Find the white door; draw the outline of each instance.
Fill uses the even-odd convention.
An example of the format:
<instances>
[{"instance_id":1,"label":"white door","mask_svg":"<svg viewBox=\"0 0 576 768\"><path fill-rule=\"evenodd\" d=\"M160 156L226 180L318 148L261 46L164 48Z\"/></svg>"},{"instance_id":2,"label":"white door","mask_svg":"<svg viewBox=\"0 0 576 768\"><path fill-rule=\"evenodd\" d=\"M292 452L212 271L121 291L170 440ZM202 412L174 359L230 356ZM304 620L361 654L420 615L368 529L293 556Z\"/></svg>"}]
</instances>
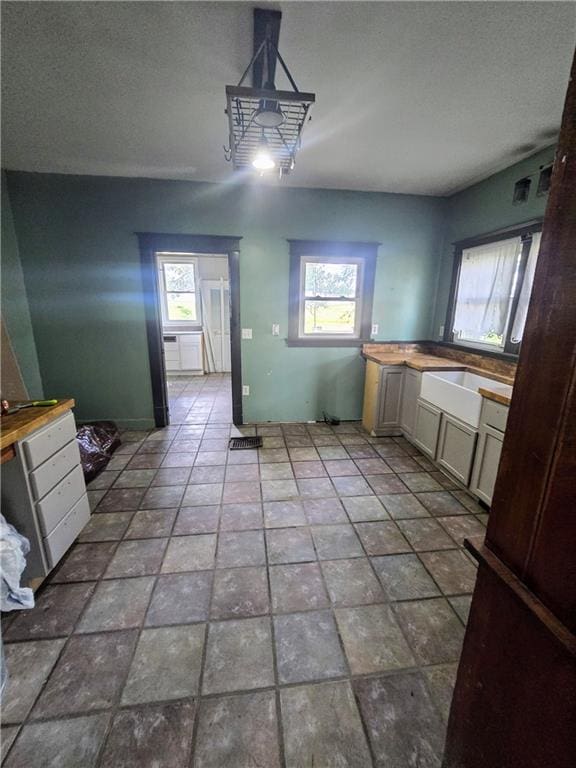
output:
<instances>
[{"instance_id":1,"label":"white door","mask_svg":"<svg viewBox=\"0 0 576 768\"><path fill-rule=\"evenodd\" d=\"M230 321L230 304L229 281L222 278L218 280L202 280L203 315L204 327L209 362L213 363L213 372L231 372ZM212 363L209 368L212 370Z\"/></svg>"}]
</instances>

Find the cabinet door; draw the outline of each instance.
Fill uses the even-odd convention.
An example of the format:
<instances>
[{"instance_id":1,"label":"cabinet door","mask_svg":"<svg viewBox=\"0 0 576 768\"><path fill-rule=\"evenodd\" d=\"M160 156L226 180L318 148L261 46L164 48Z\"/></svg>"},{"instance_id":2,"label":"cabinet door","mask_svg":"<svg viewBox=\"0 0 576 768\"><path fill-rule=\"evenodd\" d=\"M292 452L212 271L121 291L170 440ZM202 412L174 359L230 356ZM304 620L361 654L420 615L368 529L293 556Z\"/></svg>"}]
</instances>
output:
<instances>
[{"instance_id":1,"label":"cabinet door","mask_svg":"<svg viewBox=\"0 0 576 768\"><path fill-rule=\"evenodd\" d=\"M503 433L487 425L483 425L480 432L470 487L473 493L488 504L491 504L492 497L500 459L503 441Z\"/></svg>"},{"instance_id":2,"label":"cabinet door","mask_svg":"<svg viewBox=\"0 0 576 768\"><path fill-rule=\"evenodd\" d=\"M382 367L380 379L380 399L378 415L378 429L391 429L399 426L400 422L400 413L404 375L404 369L397 367L390 369Z\"/></svg>"},{"instance_id":3,"label":"cabinet door","mask_svg":"<svg viewBox=\"0 0 576 768\"><path fill-rule=\"evenodd\" d=\"M467 487L469 481L474 457L477 435L477 431L449 415L443 413L437 452L437 461Z\"/></svg>"},{"instance_id":4,"label":"cabinet door","mask_svg":"<svg viewBox=\"0 0 576 768\"><path fill-rule=\"evenodd\" d=\"M421 385L421 373L417 371L407 368L404 375L404 383L402 397L400 424L404 432L410 435L414 433L416 418L416 407Z\"/></svg>"},{"instance_id":5,"label":"cabinet door","mask_svg":"<svg viewBox=\"0 0 576 768\"><path fill-rule=\"evenodd\" d=\"M180 336L180 366L182 370L188 370L195 371L203 369L202 357L201 335Z\"/></svg>"},{"instance_id":6,"label":"cabinet door","mask_svg":"<svg viewBox=\"0 0 576 768\"><path fill-rule=\"evenodd\" d=\"M418 397L416 407L416 412L414 432L412 438L414 443L427 455L431 458L435 460L441 417L441 411L429 403L419 398Z\"/></svg>"}]
</instances>

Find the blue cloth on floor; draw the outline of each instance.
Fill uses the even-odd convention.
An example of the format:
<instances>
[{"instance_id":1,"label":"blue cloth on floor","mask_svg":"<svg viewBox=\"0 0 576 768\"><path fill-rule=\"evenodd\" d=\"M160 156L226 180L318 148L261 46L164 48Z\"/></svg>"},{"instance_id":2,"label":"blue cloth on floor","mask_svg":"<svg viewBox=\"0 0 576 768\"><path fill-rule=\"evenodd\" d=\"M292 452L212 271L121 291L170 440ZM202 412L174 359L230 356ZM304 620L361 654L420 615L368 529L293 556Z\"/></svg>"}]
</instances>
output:
<instances>
[{"instance_id":1,"label":"blue cloth on floor","mask_svg":"<svg viewBox=\"0 0 576 768\"><path fill-rule=\"evenodd\" d=\"M32 589L20 586L20 579L26 565L26 556L30 550L29 540L23 536L0 514L0 610L5 611L28 609L34 607L34 595Z\"/></svg>"}]
</instances>

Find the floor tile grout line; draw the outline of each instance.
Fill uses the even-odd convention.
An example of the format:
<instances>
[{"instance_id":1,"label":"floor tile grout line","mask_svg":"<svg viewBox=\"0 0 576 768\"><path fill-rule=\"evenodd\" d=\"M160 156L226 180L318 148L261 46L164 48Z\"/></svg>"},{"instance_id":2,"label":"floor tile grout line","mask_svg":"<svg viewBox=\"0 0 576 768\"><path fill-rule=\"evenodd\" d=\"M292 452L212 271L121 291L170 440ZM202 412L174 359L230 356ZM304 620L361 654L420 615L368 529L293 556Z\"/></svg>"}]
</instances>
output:
<instances>
[{"instance_id":1,"label":"floor tile grout line","mask_svg":"<svg viewBox=\"0 0 576 768\"><path fill-rule=\"evenodd\" d=\"M276 725L280 764L281 768L285 768L286 764L286 749L281 705L280 688L276 639L276 630L273 609L273 597L270 570L270 563L268 553L268 540L264 533L264 546L268 595L270 615L269 622L271 637L271 649L274 680L274 687L276 718Z\"/></svg>"}]
</instances>

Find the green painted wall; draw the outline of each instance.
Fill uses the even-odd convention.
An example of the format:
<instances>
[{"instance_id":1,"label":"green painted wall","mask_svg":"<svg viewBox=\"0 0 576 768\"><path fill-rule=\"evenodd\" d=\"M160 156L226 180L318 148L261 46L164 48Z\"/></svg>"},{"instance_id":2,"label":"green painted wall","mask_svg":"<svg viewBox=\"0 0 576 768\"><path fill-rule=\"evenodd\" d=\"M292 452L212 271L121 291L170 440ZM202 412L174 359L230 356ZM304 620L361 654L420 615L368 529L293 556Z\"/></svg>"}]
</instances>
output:
<instances>
[{"instance_id":1,"label":"green painted wall","mask_svg":"<svg viewBox=\"0 0 576 768\"><path fill-rule=\"evenodd\" d=\"M31 399L43 397L42 384L24 280L10 202L7 191L5 174L2 173L1 188L1 311L20 370L26 388Z\"/></svg>"},{"instance_id":2,"label":"green painted wall","mask_svg":"<svg viewBox=\"0 0 576 768\"><path fill-rule=\"evenodd\" d=\"M253 340L242 342L243 382L250 385L252 395L244 400L244 421L319 419L324 408L344 419L358 419L361 413L364 365L357 348L321 349L286 348L283 338L287 331L288 275L288 238L382 241L377 272L373 321L379 325L378 339L419 339L429 337L432 325L445 202L437 198L369 193L99 177L84 177L8 172L8 182L46 396L73 395L77 400L80 419L113 418L127 425L151 425L152 411L139 257L134 231L150 231L241 236L241 326L253 328ZM281 323L281 337L271 336L271 323Z\"/></svg>"},{"instance_id":3,"label":"green painted wall","mask_svg":"<svg viewBox=\"0 0 576 768\"><path fill-rule=\"evenodd\" d=\"M453 261L453 242L518 224L544 216L548 196L536 196L540 166L549 164L554 158L555 147L551 146L514 165L507 168L449 198L447 204L443 256L440 267L435 316L432 328L432 338L440 338L439 330L445 321ZM513 190L515 182L529 175L532 180L529 197L526 203L519 205L512 204Z\"/></svg>"}]
</instances>

